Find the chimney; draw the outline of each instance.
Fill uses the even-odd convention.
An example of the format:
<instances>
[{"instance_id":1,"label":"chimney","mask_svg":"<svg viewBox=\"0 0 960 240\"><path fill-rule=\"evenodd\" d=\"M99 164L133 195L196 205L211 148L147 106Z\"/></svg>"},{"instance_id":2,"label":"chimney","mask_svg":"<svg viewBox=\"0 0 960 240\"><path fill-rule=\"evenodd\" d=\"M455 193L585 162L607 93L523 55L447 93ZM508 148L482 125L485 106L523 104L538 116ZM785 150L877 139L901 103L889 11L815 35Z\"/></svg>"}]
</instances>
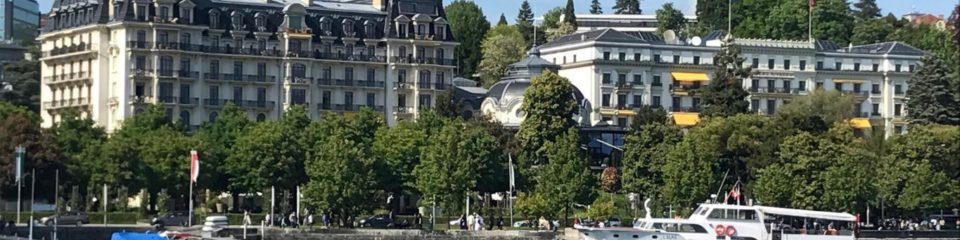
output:
<instances>
[{"instance_id":1,"label":"chimney","mask_svg":"<svg viewBox=\"0 0 960 240\"><path fill-rule=\"evenodd\" d=\"M386 9L386 1L388 0L372 0L372 3L373 7L380 11L385 11Z\"/></svg>"}]
</instances>

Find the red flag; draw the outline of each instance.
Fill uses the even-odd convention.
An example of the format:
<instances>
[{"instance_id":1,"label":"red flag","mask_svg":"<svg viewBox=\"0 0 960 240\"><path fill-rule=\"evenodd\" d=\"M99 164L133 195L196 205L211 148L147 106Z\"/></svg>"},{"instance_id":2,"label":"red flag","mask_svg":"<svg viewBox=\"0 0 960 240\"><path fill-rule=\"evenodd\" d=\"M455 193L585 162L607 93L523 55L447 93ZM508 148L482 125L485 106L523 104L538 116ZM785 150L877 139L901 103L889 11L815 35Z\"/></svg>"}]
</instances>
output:
<instances>
[{"instance_id":1,"label":"red flag","mask_svg":"<svg viewBox=\"0 0 960 240\"><path fill-rule=\"evenodd\" d=\"M197 151L191 151L190 175L190 177L191 183L195 183L199 174L199 164L198 155Z\"/></svg>"},{"instance_id":2,"label":"red flag","mask_svg":"<svg viewBox=\"0 0 960 240\"><path fill-rule=\"evenodd\" d=\"M809 0L808 4L811 8L816 6L816 0Z\"/></svg>"}]
</instances>

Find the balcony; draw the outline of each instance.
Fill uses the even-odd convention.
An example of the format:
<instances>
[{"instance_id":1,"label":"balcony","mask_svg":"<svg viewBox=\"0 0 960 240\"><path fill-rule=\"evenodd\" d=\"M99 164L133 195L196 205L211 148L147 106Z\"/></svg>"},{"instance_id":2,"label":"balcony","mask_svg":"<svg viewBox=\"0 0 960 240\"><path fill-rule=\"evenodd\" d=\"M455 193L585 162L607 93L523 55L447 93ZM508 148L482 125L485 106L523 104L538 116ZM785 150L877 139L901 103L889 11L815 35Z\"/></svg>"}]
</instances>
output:
<instances>
[{"instance_id":1,"label":"balcony","mask_svg":"<svg viewBox=\"0 0 960 240\"><path fill-rule=\"evenodd\" d=\"M178 71L177 72L177 77L184 79L198 79L200 74L196 71L182 70Z\"/></svg>"},{"instance_id":2,"label":"balcony","mask_svg":"<svg viewBox=\"0 0 960 240\"><path fill-rule=\"evenodd\" d=\"M393 63L410 64L426 64L448 66L457 66L457 59L437 58L430 58L416 57L416 58L408 56L395 56L391 58Z\"/></svg>"},{"instance_id":3,"label":"balcony","mask_svg":"<svg viewBox=\"0 0 960 240\"><path fill-rule=\"evenodd\" d=\"M357 82L357 86L363 87L376 88L381 88L385 87L385 82L383 81L368 80L366 81L359 81Z\"/></svg>"},{"instance_id":4,"label":"balcony","mask_svg":"<svg viewBox=\"0 0 960 240\"><path fill-rule=\"evenodd\" d=\"M338 80L334 80L335 85L339 86L352 87L357 82L352 79L342 79L344 80L336 79Z\"/></svg>"},{"instance_id":5,"label":"balcony","mask_svg":"<svg viewBox=\"0 0 960 240\"><path fill-rule=\"evenodd\" d=\"M226 99L208 98L203 100L203 105L206 106L212 106L214 107L219 106L223 106L229 101Z\"/></svg>"},{"instance_id":6,"label":"balcony","mask_svg":"<svg viewBox=\"0 0 960 240\"><path fill-rule=\"evenodd\" d=\"M619 91L629 91L633 89L633 83L627 82L617 82L616 85L616 89Z\"/></svg>"},{"instance_id":7,"label":"balcony","mask_svg":"<svg viewBox=\"0 0 960 240\"><path fill-rule=\"evenodd\" d=\"M394 88L395 90L412 89L414 88L413 84L405 82L394 82Z\"/></svg>"},{"instance_id":8,"label":"balcony","mask_svg":"<svg viewBox=\"0 0 960 240\"><path fill-rule=\"evenodd\" d=\"M52 110L57 109L71 107L78 107L85 106L89 104L89 99L85 98L74 98L72 99L65 99L43 102L43 107L48 110Z\"/></svg>"},{"instance_id":9,"label":"balcony","mask_svg":"<svg viewBox=\"0 0 960 240\"><path fill-rule=\"evenodd\" d=\"M702 110L698 107L700 106L690 107L673 106L667 109L668 112L690 112L692 113L699 112Z\"/></svg>"},{"instance_id":10,"label":"balcony","mask_svg":"<svg viewBox=\"0 0 960 240\"><path fill-rule=\"evenodd\" d=\"M51 57L63 55L91 50L90 44L80 43L80 44L62 47L54 47L51 51L47 51L43 52L42 57L46 58L47 57Z\"/></svg>"},{"instance_id":11,"label":"balcony","mask_svg":"<svg viewBox=\"0 0 960 240\"><path fill-rule=\"evenodd\" d=\"M172 104L176 102L177 97L173 96L161 96L157 98L159 103L165 103Z\"/></svg>"},{"instance_id":12,"label":"balcony","mask_svg":"<svg viewBox=\"0 0 960 240\"><path fill-rule=\"evenodd\" d=\"M662 87L662 82L656 81L654 82L652 82L651 85L653 87Z\"/></svg>"},{"instance_id":13,"label":"balcony","mask_svg":"<svg viewBox=\"0 0 960 240\"><path fill-rule=\"evenodd\" d=\"M199 98L180 97L178 99L178 104L183 105L187 105L194 106L198 104L199 102Z\"/></svg>"},{"instance_id":14,"label":"balcony","mask_svg":"<svg viewBox=\"0 0 960 240\"><path fill-rule=\"evenodd\" d=\"M414 109L413 107L401 106L395 106L393 110L393 113L399 115L405 115L412 114L414 113Z\"/></svg>"},{"instance_id":15,"label":"balcony","mask_svg":"<svg viewBox=\"0 0 960 240\"><path fill-rule=\"evenodd\" d=\"M434 84L434 89L439 90L446 90L451 85L446 83L441 82L437 82L435 83Z\"/></svg>"},{"instance_id":16,"label":"balcony","mask_svg":"<svg viewBox=\"0 0 960 240\"><path fill-rule=\"evenodd\" d=\"M149 96L137 95L131 95L130 98L130 103L133 104L145 104L153 101L153 97Z\"/></svg>"},{"instance_id":17,"label":"balcony","mask_svg":"<svg viewBox=\"0 0 960 240\"><path fill-rule=\"evenodd\" d=\"M242 75L244 76L244 80L248 82L271 83L276 82L276 76L256 75Z\"/></svg>"},{"instance_id":18,"label":"balcony","mask_svg":"<svg viewBox=\"0 0 960 240\"><path fill-rule=\"evenodd\" d=\"M304 77L288 76L286 79L287 83L292 84L298 84L303 85L310 84L313 80L312 78Z\"/></svg>"},{"instance_id":19,"label":"balcony","mask_svg":"<svg viewBox=\"0 0 960 240\"><path fill-rule=\"evenodd\" d=\"M693 95L693 93L691 92L701 89L702 86L698 84L688 85L678 84L674 84L670 86L670 88L671 92L675 95L679 95L684 96Z\"/></svg>"},{"instance_id":20,"label":"balcony","mask_svg":"<svg viewBox=\"0 0 960 240\"><path fill-rule=\"evenodd\" d=\"M320 110L333 110L333 105L328 102L324 103L322 103L317 105L317 109Z\"/></svg>"},{"instance_id":21,"label":"balcony","mask_svg":"<svg viewBox=\"0 0 960 240\"><path fill-rule=\"evenodd\" d=\"M239 105L246 108L254 108L267 109L271 109L275 107L275 101L255 100L246 100L241 102L243 103L241 104L237 104Z\"/></svg>"},{"instance_id":22,"label":"balcony","mask_svg":"<svg viewBox=\"0 0 960 240\"><path fill-rule=\"evenodd\" d=\"M222 74L221 79L228 81L236 81L238 82L243 81L243 74L235 73L228 73L226 74Z\"/></svg>"}]
</instances>

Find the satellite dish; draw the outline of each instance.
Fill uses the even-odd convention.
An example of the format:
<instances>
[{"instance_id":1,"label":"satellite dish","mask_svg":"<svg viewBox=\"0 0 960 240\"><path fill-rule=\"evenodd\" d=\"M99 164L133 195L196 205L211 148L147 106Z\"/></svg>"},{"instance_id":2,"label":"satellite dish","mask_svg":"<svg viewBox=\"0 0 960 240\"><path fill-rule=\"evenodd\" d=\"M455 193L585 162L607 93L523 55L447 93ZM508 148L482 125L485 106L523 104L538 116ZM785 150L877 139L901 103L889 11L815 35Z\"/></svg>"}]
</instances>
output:
<instances>
[{"instance_id":1,"label":"satellite dish","mask_svg":"<svg viewBox=\"0 0 960 240\"><path fill-rule=\"evenodd\" d=\"M696 36L691 39L691 44L695 46L697 46L701 45L702 41L702 39L700 37Z\"/></svg>"},{"instance_id":2,"label":"satellite dish","mask_svg":"<svg viewBox=\"0 0 960 240\"><path fill-rule=\"evenodd\" d=\"M677 37L675 32L672 30L668 30L663 33L663 35L664 41L667 43L674 43L677 41Z\"/></svg>"}]
</instances>

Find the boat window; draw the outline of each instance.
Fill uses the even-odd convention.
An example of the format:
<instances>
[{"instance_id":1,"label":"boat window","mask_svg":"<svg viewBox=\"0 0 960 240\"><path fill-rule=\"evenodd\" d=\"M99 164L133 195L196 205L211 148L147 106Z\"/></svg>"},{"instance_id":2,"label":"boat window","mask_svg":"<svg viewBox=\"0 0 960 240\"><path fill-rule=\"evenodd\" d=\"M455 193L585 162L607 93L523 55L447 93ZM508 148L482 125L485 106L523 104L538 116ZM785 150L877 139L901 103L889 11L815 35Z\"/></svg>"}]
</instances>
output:
<instances>
[{"instance_id":1,"label":"boat window","mask_svg":"<svg viewBox=\"0 0 960 240\"><path fill-rule=\"evenodd\" d=\"M709 210L709 208L701 207L696 211L695 212L699 215L706 215Z\"/></svg>"},{"instance_id":2,"label":"boat window","mask_svg":"<svg viewBox=\"0 0 960 240\"><path fill-rule=\"evenodd\" d=\"M733 209L714 209L707 218L710 219L716 219L739 220L757 220L757 213L753 210L739 209L741 210Z\"/></svg>"},{"instance_id":3,"label":"boat window","mask_svg":"<svg viewBox=\"0 0 960 240\"><path fill-rule=\"evenodd\" d=\"M703 227L699 225L689 224L682 224L680 228L680 232L691 233L707 233L707 230Z\"/></svg>"}]
</instances>

